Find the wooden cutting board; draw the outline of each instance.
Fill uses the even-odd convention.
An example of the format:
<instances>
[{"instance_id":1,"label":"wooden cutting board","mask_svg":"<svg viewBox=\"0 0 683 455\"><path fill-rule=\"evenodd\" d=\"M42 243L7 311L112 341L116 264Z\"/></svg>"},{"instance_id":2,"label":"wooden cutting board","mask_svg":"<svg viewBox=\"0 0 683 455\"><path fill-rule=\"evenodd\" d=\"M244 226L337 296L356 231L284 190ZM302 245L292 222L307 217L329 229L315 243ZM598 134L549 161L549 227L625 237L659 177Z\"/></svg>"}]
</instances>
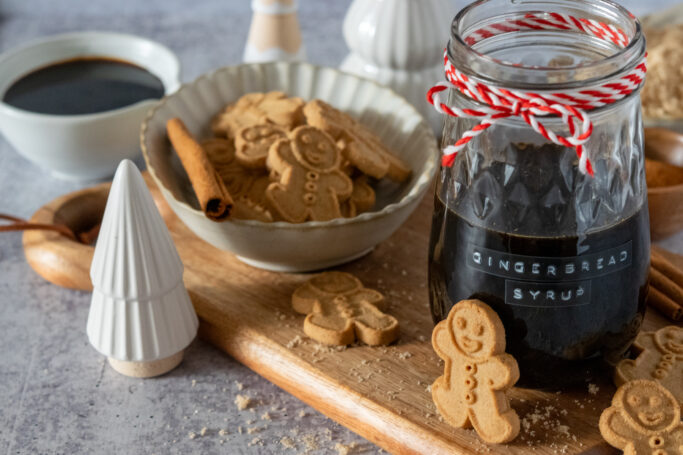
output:
<instances>
[{"instance_id":1,"label":"wooden cutting board","mask_svg":"<svg viewBox=\"0 0 683 455\"><path fill-rule=\"evenodd\" d=\"M611 454L617 452L603 442L598 430L599 414L607 407L615 390L608 377L590 386L594 394L589 393L588 385L556 393L517 388L512 391L511 402L523 421L522 433L514 442L504 445L488 445L481 442L472 430L453 429L440 420L431 400L429 386L442 372L443 364L433 351L430 342L432 328L427 289L427 253L432 203L429 195L401 229L367 256L339 268L358 275L366 286L382 291L390 303L389 311L400 321L401 335L397 344L387 347L356 346L340 349L323 346L305 337L302 330L303 318L291 309L290 298L294 289L311 275L266 272L243 264L229 253L218 250L193 235L172 212L151 183L153 193L170 230L185 267L184 279L200 319L200 336L275 384L347 427L392 453L401 454L468 454L474 452L497 454ZM651 330L671 323L649 308L643 328ZM683 257L672 255L682 268ZM96 190L107 191L104 185Z\"/></svg>"}]
</instances>

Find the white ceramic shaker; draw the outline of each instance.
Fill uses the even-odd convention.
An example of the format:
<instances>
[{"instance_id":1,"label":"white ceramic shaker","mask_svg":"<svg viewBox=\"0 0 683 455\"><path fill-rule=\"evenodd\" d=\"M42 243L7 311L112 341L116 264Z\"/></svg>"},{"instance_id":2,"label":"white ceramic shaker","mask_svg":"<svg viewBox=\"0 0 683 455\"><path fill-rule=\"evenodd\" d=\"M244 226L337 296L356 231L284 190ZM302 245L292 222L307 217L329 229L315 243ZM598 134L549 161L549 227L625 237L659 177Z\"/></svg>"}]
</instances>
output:
<instances>
[{"instance_id":1,"label":"white ceramic shaker","mask_svg":"<svg viewBox=\"0 0 683 455\"><path fill-rule=\"evenodd\" d=\"M182 360L184 350L196 336L198 320L183 282L183 266L167 228L137 167L129 160L124 160L119 165L112 184L95 250L90 273L94 288L87 324L87 332L90 343L107 358L111 366L121 374L134 377L151 377L166 373L176 367Z\"/></svg>"},{"instance_id":2,"label":"white ceramic shaker","mask_svg":"<svg viewBox=\"0 0 683 455\"><path fill-rule=\"evenodd\" d=\"M252 20L243 58L244 62L289 61L300 61L305 59L305 53L297 13L298 7L297 0L252 0L251 6L253 13Z\"/></svg>"},{"instance_id":3,"label":"white ceramic shaker","mask_svg":"<svg viewBox=\"0 0 683 455\"><path fill-rule=\"evenodd\" d=\"M390 87L410 101L424 117L428 119L435 131L440 132L442 119L425 99L426 92L436 82L444 79L443 52L449 36L449 25L454 15L453 5L447 0L354 0L346 14L343 26L344 39L351 51L341 65L342 70L368 78Z\"/></svg>"}]
</instances>

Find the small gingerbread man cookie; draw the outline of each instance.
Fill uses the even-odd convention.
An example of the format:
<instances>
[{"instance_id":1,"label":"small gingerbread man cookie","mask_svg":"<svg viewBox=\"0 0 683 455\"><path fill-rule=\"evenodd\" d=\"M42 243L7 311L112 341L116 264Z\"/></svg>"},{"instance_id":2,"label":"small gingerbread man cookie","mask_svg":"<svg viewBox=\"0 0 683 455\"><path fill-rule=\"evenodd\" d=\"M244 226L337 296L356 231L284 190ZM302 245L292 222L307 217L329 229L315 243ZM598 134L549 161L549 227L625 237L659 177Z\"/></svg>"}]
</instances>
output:
<instances>
[{"instance_id":1,"label":"small gingerbread man cookie","mask_svg":"<svg viewBox=\"0 0 683 455\"><path fill-rule=\"evenodd\" d=\"M397 157L391 153L376 135L352 117L318 99L307 102L303 109L307 123L321 129L328 133L337 141L343 143L344 156L356 167L366 174L378 179L386 176L395 181L402 182L408 179L411 174L411 169Z\"/></svg>"},{"instance_id":2,"label":"small gingerbread man cookie","mask_svg":"<svg viewBox=\"0 0 683 455\"><path fill-rule=\"evenodd\" d=\"M261 124L243 128L239 130L235 138L236 158L243 166L252 169L265 169L268 152L272 144L279 139L288 137L284 129L274 124Z\"/></svg>"},{"instance_id":3,"label":"small gingerbread man cookie","mask_svg":"<svg viewBox=\"0 0 683 455\"><path fill-rule=\"evenodd\" d=\"M398 336L398 321L393 317L382 312L384 305L384 296L376 290L364 288L361 282L353 275L341 272L331 271L314 276L295 291L292 297L292 304L295 311L307 315L304 324L304 332L310 337L322 343L333 345L349 345L357 339L369 345L384 345L393 342Z\"/></svg>"},{"instance_id":4,"label":"small gingerbread man cookie","mask_svg":"<svg viewBox=\"0 0 683 455\"><path fill-rule=\"evenodd\" d=\"M239 130L246 127L260 124L271 123L289 130L303 123L304 119L302 110L304 103L301 98L288 98L285 93L273 91L266 93L249 93L244 95L234 103L229 105L212 120L212 130L215 135L220 137L235 138Z\"/></svg>"},{"instance_id":5,"label":"small gingerbread man cookie","mask_svg":"<svg viewBox=\"0 0 683 455\"><path fill-rule=\"evenodd\" d=\"M516 413L510 406L506 392L519 380L519 370L516 360L505 352L505 332L502 322L495 311L479 300L463 300L453 306L447 318L436 325L432 335L432 343L436 352L445 362L444 375L439 377L432 385L432 398L439 412L449 424L462 429L472 425L483 441L491 443L504 443L512 440L519 434L520 422Z\"/></svg>"},{"instance_id":6,"label":"small gingerbread man cookie","mask_svg":"<svg viewBox=\"0 0 683 455\"><path fill-rule=\"evenodd\" d=\"M640 352L636 360L628 359L623 360L616 366L614 380L616 385L619 386L628 381L636 379L646 379L658 381L675 396L679 403L683 403L683 327L669 326L660 329L655 332L639 332L634 345Z\"/></svg>"},{"instance_id":7,"label":"small gingerbread man cookie","mask_svg":"<svg viewBox=\"0 0 683 455\"><path fill-rule=\"evenodd\" d=\"M636 380L627 382L618 389L613 398L611 406L602 412L599 423L599 429L604 439L611 445L623 451L625 455L683 455L683 425L680 420L681 416L680 405L672 394L657 382L646 380Z\"/></svg>"},{"instance_id":8,"label":"small gingerbread man cookie","mask_svg":"<svg viewBox=\"0 0 683 455\"><path fill-rule=\"evenodd\" d=\"M266 197L272 210L280 219L293 223L298 223L310 220L323 221L341 217L340 202L349 198L352 192L352 182L349 177L340 171L341 158L339 150L333 140L323 131L311 126L301 126L291 132L288 139L280 139L272 145L267 158L267 168L280 180L267 188Z\"/></svg>"}]
</instances>

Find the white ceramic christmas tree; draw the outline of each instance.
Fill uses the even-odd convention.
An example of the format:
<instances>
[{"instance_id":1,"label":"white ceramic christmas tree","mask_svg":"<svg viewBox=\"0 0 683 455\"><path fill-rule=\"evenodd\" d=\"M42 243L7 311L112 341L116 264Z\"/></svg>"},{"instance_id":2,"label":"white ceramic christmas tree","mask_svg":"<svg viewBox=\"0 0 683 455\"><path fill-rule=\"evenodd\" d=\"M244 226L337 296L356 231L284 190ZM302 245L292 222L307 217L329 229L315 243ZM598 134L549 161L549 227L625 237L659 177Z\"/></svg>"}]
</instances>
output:
<instances>
[{"instance_id":1,"label":"white ceramic christmas tree","mask_svg":"<svg viewBox=\"0 0 683 455\"><path fill-rule=\"evenodd\" d=\"M297 14L297 0L252 0L251 4L253 12L252 20L243 58L245 62L290 61L299 61L305 59L305 52L302 40Z\"/></svg>"},{"instance_id":2,"label":"white ceramic christmas tree","mask_svg":"<svg viewBox=\"0 0 683 455\"><path fill-rule=\"evenodd\" d=\"M90 273L94 289L87 325L87 331L90 342L99 352L107 356L112 368L125 375L136 377L151 377L165 373L176 367L182 359L184 350L197 334L198 320L182 280L183 266L165 224L137 167L129 160L124 160L119 165L112 184L95 250Z\"/></svg>"},{"instance_id":3,"label":"white ceramic christmas tree","mask_svg":"<svg viewBox=\"0 0 683 455\"><path fill-rule=\"evenodd\" d=\"M342 70L368 78L390 87L403 96L417 108L430 122L437 131L441 128L442 118L425 99L427 90L436 82L444 79L443 51L449 39L449 25L454 15L452 4L447 0L354 0L345 17L343 27L344 38L351 52L341 64Z\"/></svg>"}]
</instances>

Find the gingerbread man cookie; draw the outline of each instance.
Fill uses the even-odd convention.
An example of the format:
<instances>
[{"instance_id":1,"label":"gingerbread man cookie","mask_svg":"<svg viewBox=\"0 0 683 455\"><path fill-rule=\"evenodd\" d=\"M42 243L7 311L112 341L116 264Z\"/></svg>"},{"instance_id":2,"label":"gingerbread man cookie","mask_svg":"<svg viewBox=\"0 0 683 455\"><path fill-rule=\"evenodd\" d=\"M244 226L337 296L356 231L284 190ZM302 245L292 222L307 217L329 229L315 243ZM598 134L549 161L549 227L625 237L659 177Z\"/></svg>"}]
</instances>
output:
<instances>
[{"instance_id":1,"label":"gingerbread man cookie","mask_svg":"<svg viewBox=\"0 0 683 455\"><path fill-rule=\"evenodd\" d=\"M599 429L604 439L611 445L623 451L625 455L683 455L683 425L680 420L681 416L680 405L672 394L657 382L646 380L636 380L627 382L618 389L613 398L611 406L602 412L599 423Z\"/></svg>"},{"instance_id":2,"label":"gingerbread man cookie","mask_svg":"<svg viewBox=\"0 0 683 455\"><path fill-rule=\"evenodd\" d=\"M310 126L301 126L291 132L288 139L280 139L271 146L266 163L269 171L280 180L270 185L266 192L266 198L273 213L283 220L294 223L304 222L309 220L324 221L341 217L340 202L349 198L352 192L352 183L349 177L340 171L341 155L334 142L325 132Z\"/></svg>"},{"instance_id":3,"label":"gingerbread man cookie","mask_svg":"<svg viewBox=\"0 0 683 455\"><path fill-rule=\"evenodd\" d=\"M345 144L344 155L352 164L366 174L379 179L386 176L396 181L402 182L409 178L411 174L410 168L398 158L391 153L373 133L350 116L320 100L312 100L304 106L303 111L308 124L318 127L332 136L336 141L340 141Z\"/></svg>"},{"instance_id":4,"label":"gingerbread man cookie","mask_svg":"<svg viewBox=\"0 0 683 455\"><path fill-rule=\"evenodd\" d=\"M233 104L229 105L212 120L212 131L217 136L235 138L239 130L245 127L261 124L270 123L277 125L289 130L304 122L303 111L304 101L299 98L289 98L283 92L270 92L266 93L250 93L243 96Z\"/></svg>"},{"instance_id":5,"label":"gingerbread man cookie","mask_svg":"<svg viewBox=\"0 0 683 455\"><path fill-rule=\"evenodd\" d=\"M636 360L628 359L623 360L616 366L614 380L616 385L619 386L628 381L636 379L646 379L658 381L675 396L679 403L683 403L683 327L669 326L660 329L655 332L639 332L634 345L640 352Z\"/></svg>"},{"instance_id":6,"label":"gingerbread man cookie","mask_svg":"<svg viewBox=\"0 0 683 455\"><path fill-rule=\"evenodd\" d=\"M453 306L447 318L436 325L432 335L432 343L436 352L445 362L444 374L432 384L432 398L439 412L448 423L456 427L467 428L471 425L483 440L490 443L504 443L512 440L519 434L520 422L516 413L510 406L506 392L519 380L519 370L516 360L505 352L505 332L502 322L494 310L480 300L463 300Z\"/></svg>"},{"instance_id":7,"label":"gingerbread man cookie","mask_svg":"<svg viewBox=\"0 0 683 455\"><path fill-rule=\"evenodd\" d=\"M218 138L202 141L202 146L217 172L225 184L234 201L230 218L239 219L251 219L266 222L273 221L272 214L266 209L265 190L270 182L265 171L255 172L244 167L235 159L235 149L232 141Z\"/></svg>"},{"instance_id":8,"label":"gingerbread man cookie","mask_svg":"<svg viewBox=\"0 0 683 455\"><path fill-rule=\"evenodd\" d=\"M252 169L265 169L268 152L272 144L279 139L287 137L286 131L282 128L273 124L261 124L243 128L239 130L235 138L236 158L243 166Z\"/></svg>"},{"instance_id":9,"label":"gingerbread man cookie","mask_svg":"<svg viewBox=\"0 0 683 455\"><path fill-rule=\"evenodd\" d=\"M369 345L384 345L393 342L398 336L398 321L393 317L382 312L384 305L384 297L377 291L365 288L355 276L344 272L331 271L314 276L295 291L292 297L292 303L294 310L307 316L304 322L304 332L310 337L322 343L334 345L349 345L357 339Z\"/></svg>"}]
</instances>

